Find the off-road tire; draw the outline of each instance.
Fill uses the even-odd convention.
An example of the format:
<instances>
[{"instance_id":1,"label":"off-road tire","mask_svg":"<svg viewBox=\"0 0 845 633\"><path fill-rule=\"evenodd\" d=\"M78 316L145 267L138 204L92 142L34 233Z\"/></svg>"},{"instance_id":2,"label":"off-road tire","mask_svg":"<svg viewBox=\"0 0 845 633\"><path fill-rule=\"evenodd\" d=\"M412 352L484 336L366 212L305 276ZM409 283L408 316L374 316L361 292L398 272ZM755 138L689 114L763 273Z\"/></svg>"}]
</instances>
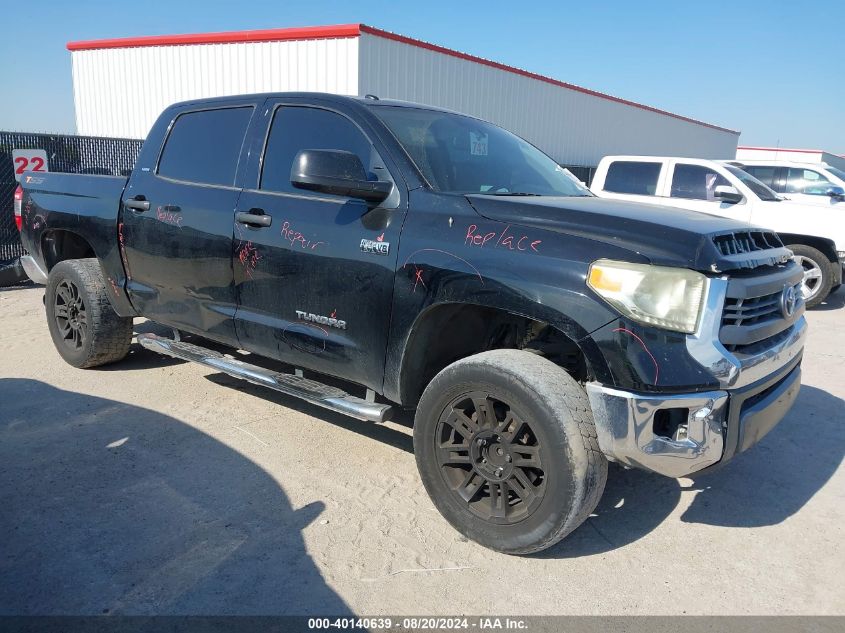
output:
<instances>
[{"instance_id":1,"label":"off-road tire","mask_svg":"<svg viewBox=\"0 0 845 633\"><path fill-rule=\"evenodd\" d=\"M581 386L560 367L533 353L517 350L495 350L478 354L453 363L440 372L425 389L417 409L414 428L414 447L417 464L424 485L435 506L452 526L467 537L491 549L508 554L528 554L551 547L584 522L595 508L603 492L607 476L607 461L599 448L588 398ZM454 403L466 402L469 394L487 393L495 404L485 410L507 405L515 417L529 421L542 463L542 494L531 512L515 522L507 523L501 517L481 518L469 503L483 507L484 498L467 501L459 493L452 474L458 466L443 463L442 441L444 428L457 437L445 419L456 419ZM483 429L461 435L470 445L467 451L470 469L491 467L486 460L471 456L475 446L467 435L480 439ZM487 499L502 499L502 492L492 492L502 482L485 480L478 488L490 491ZM508 414L477 414L477 407L473 416L496 419ZM507 445L519 452L519 443ZM507 461L515 465L521 458ZM505 495L515 495L514 487ZM449 457L461 457L457 452ZM500 436L494 442L504 441Z\"/></svg>"},{"instance_id":2,"label":"off-road tire","mask_svg":"<svg viewBox=\"0 0 845 633\"><path fill-rule=\"evenodd\" d=\"M57 351L68 364L78 368L92 368L121 360L128 354L133 334L133 319L117 316L109 301L101 267L96 259L65 260L59 263L50 271L46 288L45 305L49 330ZM68 330L63 331L62 323L67 324L68 319L56 316L66 311L57 306L57 294L66 294L74 288L78 291L78 308L75 313L83 310L85 323L77 322L79 335L78 341L68 339ZM65 305L60 298L59 304Z\"/></svg>"},{"instance_id":3,"label":"off-road tire","mask_svg":"<svg viewBox=\"0 0 845 633\"><path fill-rule=\"evenodd\" d=\"M805 299L807 308L812 308L823 302L830 294L833 283L833 271L829 259L821 252L813 247L801 244L793 244L787 246L792 252L800 265L802 259L806 262L810 262L816 266L820 272L818 283L814 288L814 292L812 296ZM803 266L806 272L807 267Z\"/></svg>"}]
</instances>

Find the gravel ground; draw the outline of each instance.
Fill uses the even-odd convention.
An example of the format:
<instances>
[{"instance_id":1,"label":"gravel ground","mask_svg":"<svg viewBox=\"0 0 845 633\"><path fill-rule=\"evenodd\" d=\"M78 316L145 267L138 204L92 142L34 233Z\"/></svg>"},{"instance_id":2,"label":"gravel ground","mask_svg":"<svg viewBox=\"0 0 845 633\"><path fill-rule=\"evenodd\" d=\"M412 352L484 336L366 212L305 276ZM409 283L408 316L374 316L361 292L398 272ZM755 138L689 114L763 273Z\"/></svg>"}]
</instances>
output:
<instances>
[{"instance_id":1,"label":"gravel ground","mask_svg":"<svg viewBox=\"0 0 845 633\"><path fill-rule=\"evenodd\" d=\"M75 370L61 361L51 344L43 312L41 287L0 290L0 614L658 614L844 614L845 442L845 288L808 316L812 328L804 363L804 385L795 408L762 443L717 473L701 478L674 480L611 466L607 490L594 516L563 542L539 556L520 558L496 554L464 539L440 517L425 494L416 471L408 421L378 425L358 422L238 381L202 367L158 356L135 345L127 361L99 370Z\"/></svg>"}]
</instances>

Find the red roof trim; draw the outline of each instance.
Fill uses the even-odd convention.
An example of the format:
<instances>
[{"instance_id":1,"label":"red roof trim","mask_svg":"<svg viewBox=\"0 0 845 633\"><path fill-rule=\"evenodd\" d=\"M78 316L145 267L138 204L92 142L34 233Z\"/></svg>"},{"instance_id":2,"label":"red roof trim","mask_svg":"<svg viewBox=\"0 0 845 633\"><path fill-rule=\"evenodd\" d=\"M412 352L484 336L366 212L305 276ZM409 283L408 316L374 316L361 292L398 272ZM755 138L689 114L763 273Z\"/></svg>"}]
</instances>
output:
<instances>
[{"instance_id":1,"label":"red roof trim","mask_svg":"<svg viewBox=\"0 0 845 633\"><path fill-rule=\"evenodd\" d=\"M641 109L721 131L739 135L740 132L701 121L642 104L564 82L542 75L469 54L463 53L437 45L405 36L396 34L366 25L361 23L360 28L361 32L393 40L495 68L582 93Z\"/></svg>"},{"instance_id":2,"label":"red roof trim","mask_svg":"<svg viewBox=\"0 0 845 633\"><path fill-rule=\"evenodd\" d=\"M358 37L361 32L361 25L357 24L340 25L239 31L170 35L94 40L69 42L66 49L73 51L117 48L196 44L237 43L296 40L340 38Z\"/></svg>"},{"instance_id":3,"label":"red roof trim","mask_svg":"<svg viewBox=\"0 0 845 633\"><path fill-rule=\"evenodd\" d=\"M766 147L743 146L738 146L737 149L752 150L783 152L806 153L815 153L813 154L829 153L835 155L831 152L826 152L825 150L809 149L798 149L788 148Z\"/></svg>"},{"instance_id":4,"label":"red roof trim","mask_svg":"<svg viewBox=\"0 0 845 633\"><path fill-rule=\"evenodd\" d=\"M519 75L592 96L732 134L739 135L738 131L722 127L684 116L561 81L535 73L405 36L396 34L363 24L339 25L190 34L136 37L68 42L67 49L73 51L119 48L176 45L256 42L357 37L364 33L400 42Z\"/></svg>"}]
</instances>

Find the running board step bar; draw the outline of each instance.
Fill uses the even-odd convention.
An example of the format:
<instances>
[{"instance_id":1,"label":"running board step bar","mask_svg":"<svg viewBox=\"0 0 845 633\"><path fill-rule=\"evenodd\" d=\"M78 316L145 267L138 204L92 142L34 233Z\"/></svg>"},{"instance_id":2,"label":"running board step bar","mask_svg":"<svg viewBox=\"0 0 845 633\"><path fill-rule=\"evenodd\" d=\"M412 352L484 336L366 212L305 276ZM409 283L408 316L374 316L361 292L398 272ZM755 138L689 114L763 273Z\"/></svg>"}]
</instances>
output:
<instances>
[{"instance_id":1,"label":"running board step bar","mask_svg":"<svg viewBox=\"0 0 845 633\"><path fill-rule=\"evenodd\" d=\"M139 334L137 340L144 348L162 354L184 360L198 363L252 383L270 388L290 396L296 397L318 406L344 414L363 421L383 422L388 419L391 409L390 405L368 401L351 395L344 391L297 375L280 373L230 358L218 352L182 341L178 341L153 334Z\"/></svg>"}]
</instances>

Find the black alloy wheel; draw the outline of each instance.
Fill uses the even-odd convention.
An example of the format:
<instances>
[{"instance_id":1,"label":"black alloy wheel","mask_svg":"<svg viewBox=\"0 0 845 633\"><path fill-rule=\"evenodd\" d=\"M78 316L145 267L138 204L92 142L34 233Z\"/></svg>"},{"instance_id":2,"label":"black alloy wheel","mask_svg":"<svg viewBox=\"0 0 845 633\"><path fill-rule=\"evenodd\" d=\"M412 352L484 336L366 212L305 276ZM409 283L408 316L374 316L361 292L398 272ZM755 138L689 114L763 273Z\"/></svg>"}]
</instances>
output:
<instances>
[{"instance_id":1,"label":"black alloy wheel","mask_svg":"<svg viewBox=\"0 0 845 633\"><path fill-rule=\"evenodd\" d=\"M83 348L88 338L88 318L85 304L78 287L71 280L65 279L56 287L53 312L56 325L65 345L70 349L75 351Z\"/></svg>"},{"instance_id":2,"label":"black alloy wheel","mask_svg":"<svg viewBox=\"0 0 845 633\"><path fill-rule=\"evenodd\" d=\"M529 422L509 405L485 392L473 392L457 397L445 410L439 422L435 438L441 473L450 489L479 518L498 524L513 524L525 519L538 507L544 497L546 476L542 461L541 445Z\"/></svg>"}]
</instances>

